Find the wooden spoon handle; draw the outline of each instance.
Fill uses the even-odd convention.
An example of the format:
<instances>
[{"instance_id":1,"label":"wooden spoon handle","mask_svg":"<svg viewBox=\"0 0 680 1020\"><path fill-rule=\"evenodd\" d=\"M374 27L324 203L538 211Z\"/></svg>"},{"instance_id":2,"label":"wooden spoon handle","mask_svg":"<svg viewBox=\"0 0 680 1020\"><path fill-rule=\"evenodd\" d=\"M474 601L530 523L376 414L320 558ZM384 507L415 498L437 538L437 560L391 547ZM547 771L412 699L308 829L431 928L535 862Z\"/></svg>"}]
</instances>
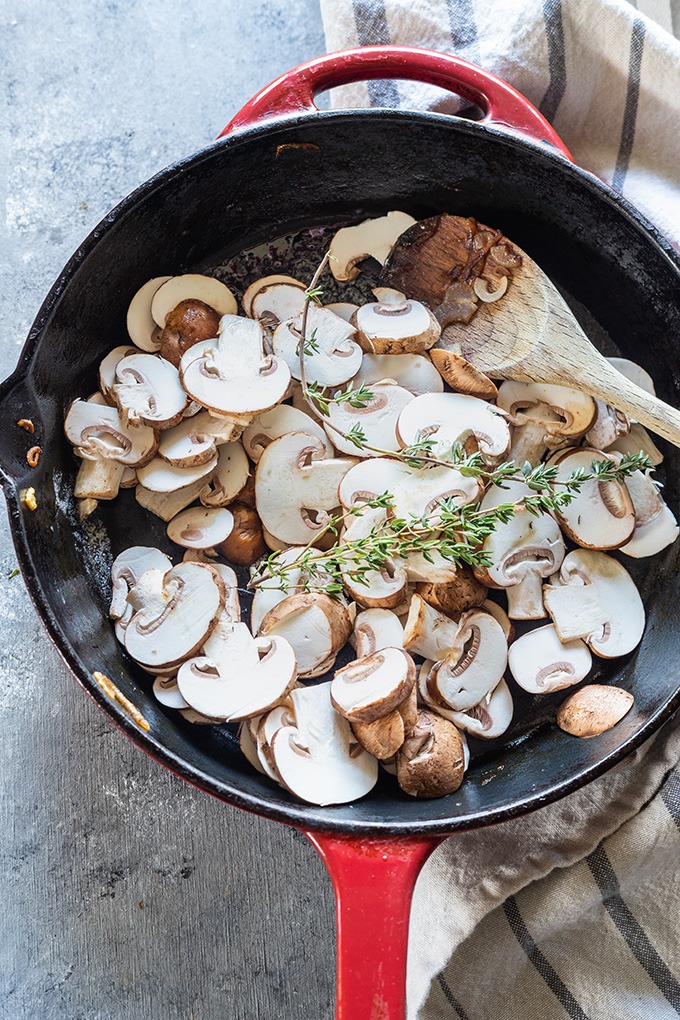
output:
<instances>
[{"instance_id":1,"label":"wooden spoon handle","mask_svg":"<svg viewBox=\"0 0 680 1020\"><path fill-rule=\"evenodd\" d=\"M628 380L604 359L598 358L593 372L590 363L582 368L578 382L582 389L601 399L625 413L675 445L680 447L680 411L643 390Z\"/></svg>"}]
</instances>

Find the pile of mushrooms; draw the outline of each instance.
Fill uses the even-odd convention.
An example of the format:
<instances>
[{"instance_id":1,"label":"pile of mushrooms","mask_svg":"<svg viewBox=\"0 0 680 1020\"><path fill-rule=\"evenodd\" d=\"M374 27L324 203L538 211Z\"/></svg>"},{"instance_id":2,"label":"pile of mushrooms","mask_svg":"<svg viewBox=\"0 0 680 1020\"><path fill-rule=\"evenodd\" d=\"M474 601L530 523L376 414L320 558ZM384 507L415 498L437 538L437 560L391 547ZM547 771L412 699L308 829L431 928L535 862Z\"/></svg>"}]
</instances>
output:
<instances>
[{"instance_id":1,"label":"pile of mushrooms","mask_svg":"<svg viewBox=\"0 0 680 1020\"><path fill-rule=\"evenodd\" d=\"M504 461L557 464L559 480L589 463L643 449L657 465L662 457L643 428L616 410L567 387L505 381L497 386L446 346L446 324L471 318L478 302L502 300L520 263L507 239L474 221L444 216L418 223L401 212L338 230L331 244L331 270L337 281L353 281L369 256L385 267L375 303L309 306L307 331L316 341L305 361L307 379L331 397L327 419L301 399L299 353L306 284L279 274L252 281L242 298L242 316L232 292L215 278L191 274L150 280L131 299L127 321L131 344L115 348L101 361L98 392L69 406L64 431L81 462L74 488L82 519L126 488L134 488L136 501L167 524L167 536L184 554L176 564L157 548L133 546L115 557L110 612L118 641L150 677L157 700L192 724L238 724L241 750L253 767L301 799L319 805L347 803L371 792L382 764L408 796L439 797L459 789L469 761L467 735L489 741L506 733L513 719L513 684L534 696L563 690L588 680L594 657L611 658L631 653L643 636L644 606L628 572L612 551L634 558L656 554L678 538L677 523L650 474L639 471L625 483L590 481L561 513L536 517L521 509L484 542L491 565L483 569L458 568L439 553L410 554L362 578L344 575L344 592L333 597L323 591L323 569L312 576L297 564L304 549L361 538L391 515L435 518L441 501L490 507L531 492L521 480L499 489L444 465L418 469L390 455L426 436L441 460L455 443L480 454L490 468ZM589 738L617 723L633 704L630 695L611 686L588 685L562 704L556 722L567 732ZM230 564L250 568L270 551L280 552L288 579L264 578L255 589L248 627L242 620L237 577ZM458 281L434 243L442 231L462 252L470 272ZM373 396L364 408L331 401L335 389L367 385ZM620 371L652 390L647 373L628 361L612 359ZM356 425L382 456L342 439ZM324 525L342 509L352 510L338 539ZM389 509L365 506L385 491L394 497ZM335 669L337 656L350 648L352 660ZM421 276L413 270L414 252L425 260Z\"/></svg>"}]
</instances>

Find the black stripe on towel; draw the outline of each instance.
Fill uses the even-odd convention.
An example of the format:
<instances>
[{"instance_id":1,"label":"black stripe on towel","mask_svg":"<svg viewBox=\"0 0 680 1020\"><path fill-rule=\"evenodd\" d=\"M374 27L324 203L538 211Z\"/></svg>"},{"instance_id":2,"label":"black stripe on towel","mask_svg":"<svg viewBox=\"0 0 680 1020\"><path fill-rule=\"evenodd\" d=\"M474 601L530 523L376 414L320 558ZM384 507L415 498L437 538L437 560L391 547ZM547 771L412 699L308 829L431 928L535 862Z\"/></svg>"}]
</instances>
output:
<instances>
[{"instance_id":1,"label":"black stripe on towel","mask_svg":"<svg viewBox=\"0 0 680 1020\"><path fill-rule=\"evenodd\" d=\"M353 8L359 44L363 46L386 44L391 42L387 24L385 6L383 0L353 0ZM379 81L369 81L367 85L371 106L398 108L400 104L398 89L396 83L388 80L383 82Z\"/></svg>"},{"instance_id":2,"label":"black stripe on towel","mask_svg":"<svg viewBox=\"0 0 680 1020\"><path fill-rule=\"evenodd\" d=\"M467 50L464 57L476 63L479 59L478 42L473 0L446 0L452 41L452 52L456 55L461 48Z\"/></svg>"},{"instance_id":3,"label":"black stripe on towel","mask_svg":"<svg viewBox=\"0 0 680 1020\"><path fill-rule=\"evenodd\" d=\"M621 897L618 880L605 850L600 846L585 859L602 896L602 901L612 920L633 954L648 975L674 1009L680 1014L680 984L654 947L640 924Z\"/></svg>"},{"instance_id":4,"label":"black stripe on towel","mask_svg":"<svg viewBox=\"0 0 680 1020\"><path fill-rule=\"evenodd\" d=\"M571 1020L589 1020L587 1015L544 955L536 945L519 910L515 897L510 897L503 905L504 912L512 930L518 942L537 971L567 1013Z\"/></svg>"},{"instance_id":5,"label":"black stripe on towel","mask_svg":"<svg viewBox=\"0 0 680 1020\"><path fill-rule=\"evenodd\" d=\"M645 24L642 18L636 18L634 22L631 39L627 91L620 145L615 169L612 182L613 187L617 190L621 191L628 168L634 141L640 86L640 74L645 35Z\"/></svg>"},{"instance_id":6,"label":"black stripe on towel","mask_svg":"<svg viewBox=\"0 0 680 1020\"><path fill-rule=\"evenodd\" d=\"M460 1020L470 1020L468 1015L453 994L443 975L439 974L438 980L440 987L448 1002L456 1012Z\"/></svg>"},{"instance_id":7,"label":"black stripe on towel","mask_svg":"<svg viewBox=\"0 0 680 1020\"><path fill-rule=\"evenodd\" d=\"M661 791L661 797L670 815L676 826L680 830L680 771L674 770L669 775L665 782Z\"/></svg>"},{"instance_id":8,"label":"black stripe on towel","mask_svg":"<svg viewBox=\"0 0 680 1020\"><path fill-rule=\"evenodd\" d=\"M539 109L549 122L553 121L566 90L566 66L564 33L561 0L544 0L543 9L546 31L550 80L548 88L540 104Z\"/></svg>"}]
</instances>

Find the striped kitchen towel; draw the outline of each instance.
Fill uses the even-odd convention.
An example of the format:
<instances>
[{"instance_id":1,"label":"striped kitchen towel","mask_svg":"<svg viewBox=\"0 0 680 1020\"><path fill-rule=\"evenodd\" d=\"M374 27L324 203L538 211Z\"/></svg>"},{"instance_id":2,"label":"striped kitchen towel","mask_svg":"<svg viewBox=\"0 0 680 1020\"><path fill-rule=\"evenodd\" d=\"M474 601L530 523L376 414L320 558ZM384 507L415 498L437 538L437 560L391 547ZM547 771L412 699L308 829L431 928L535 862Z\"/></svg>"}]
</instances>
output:
<instances>
[{"instance_id":1,"label":"striped kitchen towel","mask_svg":"<svg viewBox=\"0 0 680 1020\"><path fill-rule=\"evenodd\" d=\"M672 720L653 741L612 772L573 795L526 818L450 838L435 852L417 884L412 920L409 968L409 1020L669 1020L680 1013L680 724ZM680 247L680 42L680 0L461 0L320 0L328 50L389 42L454 52L498 74L527 96L553 123L579 163L619 189ZM375 82L336 89L331 98L336 106L398 106L456 113L458 100L426 85L403 82Z\"/></svg>"}]
</instances>

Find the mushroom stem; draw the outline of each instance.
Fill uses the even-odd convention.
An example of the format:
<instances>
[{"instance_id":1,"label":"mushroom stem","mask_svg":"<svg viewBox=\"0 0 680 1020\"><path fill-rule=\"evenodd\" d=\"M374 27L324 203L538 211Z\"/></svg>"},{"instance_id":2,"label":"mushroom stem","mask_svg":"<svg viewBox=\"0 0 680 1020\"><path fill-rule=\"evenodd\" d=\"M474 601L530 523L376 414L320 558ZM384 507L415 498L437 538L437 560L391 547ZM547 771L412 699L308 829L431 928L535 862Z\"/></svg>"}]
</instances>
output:
<instances>
[{"instance_id":1,"label":"mushroom stem","mask_svg":"<svg viewBox=\"0 0 680 1020\"><path fill-rule=\"evenodd\" d=\"M541 573L537 571L531 570L524 575L518 584L506 589L508 601L508 615L510 619L521 620L529 620L545 618L546 614L543 602L542 586L543 580Z\"/></svg>"}]
</instances>

